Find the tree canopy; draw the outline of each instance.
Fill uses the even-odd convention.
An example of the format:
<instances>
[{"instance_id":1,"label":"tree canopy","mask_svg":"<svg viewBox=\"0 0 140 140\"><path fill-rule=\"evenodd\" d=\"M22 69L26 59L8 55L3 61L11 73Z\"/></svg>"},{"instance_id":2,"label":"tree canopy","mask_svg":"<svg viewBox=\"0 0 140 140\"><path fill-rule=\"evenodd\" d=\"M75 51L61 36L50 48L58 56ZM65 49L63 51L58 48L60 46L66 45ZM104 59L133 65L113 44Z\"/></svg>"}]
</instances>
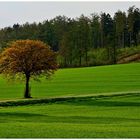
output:
<instances>
[{"instance_id":1,"label":"tree canopy","mask_svg":"<svg viewBox=\"0 0 140 140\"><path fill-rule=\"evenodd\" d=\"M102 14L93 13L89 16L82 15L76 18L69 18L65 16L56 16L55 18L38 23L34 22L35 23L26 23L22 25L14 24L13 27L6 27L0 30L0 48L6 47L8 42L11 41L25 39L41 40L50 46L52 50L58 52L58 61L61 67L75 67L96 65L107 64L112 64L116 62L116 55L117 55L116 51L122 48L129 47L135 47L140 45L140 9L133 6L128 9L127 13L119 10L114 13L114 16L112 16L108 13L100 13ZM95 54L96 50L102 52L103 49L103 54ZM99 56L102 56L102 64L101 61L101 57L99 61L98 59Z\"/></svg>"}]
</instances>

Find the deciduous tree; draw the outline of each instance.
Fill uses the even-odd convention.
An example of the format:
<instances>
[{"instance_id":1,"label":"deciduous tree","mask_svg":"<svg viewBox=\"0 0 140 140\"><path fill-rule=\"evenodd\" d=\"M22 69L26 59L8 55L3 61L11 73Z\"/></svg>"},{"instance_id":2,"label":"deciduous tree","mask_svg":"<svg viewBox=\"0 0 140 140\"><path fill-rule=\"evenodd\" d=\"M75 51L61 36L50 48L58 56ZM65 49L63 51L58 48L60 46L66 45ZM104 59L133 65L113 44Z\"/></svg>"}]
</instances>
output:
<instances>
[{"instance_id":1,"label":"deciduous tree","mask_svg":"<svg viewBox=\"0 0 140 140\"><path fill-rule=\"evenodd\" d=\"M31 96L29 90L29 82L30 78L39 78L39 76L44 75L48 78L49 76L53 74L56 69L57 71L58 66L56 60L56 53L55 53L44 43L40 41L30 40L17 40L19 41L12 42L10 43L8 48L7 48L1 53L0 58L0 73L4 74L11 78L11 77L15 77L23 75L25 79L26 83L24 97L26 98L30 98Z\"/></svg>"}]
</instances>

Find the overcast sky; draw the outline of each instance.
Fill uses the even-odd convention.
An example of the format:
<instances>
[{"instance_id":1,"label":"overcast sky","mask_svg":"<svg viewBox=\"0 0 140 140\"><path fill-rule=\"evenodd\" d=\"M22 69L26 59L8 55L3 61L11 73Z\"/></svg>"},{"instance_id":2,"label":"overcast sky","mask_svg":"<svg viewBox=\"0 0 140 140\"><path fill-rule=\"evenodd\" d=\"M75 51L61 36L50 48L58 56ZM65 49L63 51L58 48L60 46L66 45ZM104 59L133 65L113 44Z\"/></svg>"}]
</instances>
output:
<instances>
[{"instance_id":1,"label":"overcast sky","mask_svg":"<svg viewBox=\"0 0 140 140\"><path fill-rule=\"evenodd\" d=\"M22 24L26 22L32 23L33 22L41 22L47 19L49 19L53 18L58 15L65 15L69 17L77 17L81 15L82 14L86 15L86 16L91 14L92 13L96 12L97 13L103 12L107 12L111 14L113 16L115 11L116 12L119 9L123 11L127 11L127 10L130 6L134 5L139 8L140 8L140 3L139 1L135 2L95 2L96 1L90 2L64 2L66 1L60 2L51 2L48 1L44 2L0 2L0 28L6 27L7 26L11 26L16 23Z\"/></svg>"}]
</instances>

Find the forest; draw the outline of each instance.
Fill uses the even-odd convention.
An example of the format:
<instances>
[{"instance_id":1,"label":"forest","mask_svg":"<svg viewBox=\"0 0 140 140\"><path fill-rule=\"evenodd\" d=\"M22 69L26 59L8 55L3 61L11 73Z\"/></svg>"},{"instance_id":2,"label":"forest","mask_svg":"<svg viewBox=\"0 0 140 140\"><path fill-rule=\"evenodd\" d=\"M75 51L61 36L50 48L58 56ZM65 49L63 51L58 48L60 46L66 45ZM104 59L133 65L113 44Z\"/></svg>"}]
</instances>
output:
<instances>
[{"instance_id":1,"label":"forest","mask_svg":"<svg viewBox=\"0 0 140 140\"><path fill-rule=\"evenodd\" d=\"M100 14L96 13L93 13L88 16L82 15L76 18L71 18L64 16L57 16L54 18L49 20L47 19L42 22L36 23L37 22L31 23L27 23L21 25L17 23L11 27L7 27L0 29L0 46L1 50L6 47L9 42L21 39L25 39L40 40L44 42L50 46L52 50L58 53L57 59L60 67L75 67L92 66L99 65L114 64L119 63L121 59L125 56L130 55L130 51L134 53L140 51L140 9L135 6L131 6L126 12L118 10L113 17L108 13L101 12Z\"/></svg>"}]
</instances>

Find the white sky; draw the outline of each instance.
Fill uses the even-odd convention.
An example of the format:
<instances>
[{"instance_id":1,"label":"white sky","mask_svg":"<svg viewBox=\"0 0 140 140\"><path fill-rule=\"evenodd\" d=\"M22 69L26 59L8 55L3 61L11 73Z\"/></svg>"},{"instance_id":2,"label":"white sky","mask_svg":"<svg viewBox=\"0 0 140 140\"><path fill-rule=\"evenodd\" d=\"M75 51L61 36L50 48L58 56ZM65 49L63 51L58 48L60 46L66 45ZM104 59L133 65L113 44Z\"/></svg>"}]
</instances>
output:
<instances>
[{"instance_id":1,"label":"white sky","mask_svg":"<svg viewBox=\"0 0 140 140\"><path fill-rule=\"evenodd\" d=\"M90 14L95 12L100 14L101 10L103 12L107 12L111 14L113 16L115 12L119 9L123 11L127 11L129 7L134 5L139 8L140 8L140 1L131 1L120 2L122 1L114 2L110 1L108 2L102 1L104 2L97 2L93 1L87 2L76 2L70 1L72 2L60 1L52 2L48 1L38 2L34 1L30 2L26 1L22 2L17 1L13 2L4 2L0 1L0 28L6 27L7 26L11 26L16 23L22 24L26 22L32 23L33 22L41 22L47 19L50 19L55 17L58 15L64 15L70 17L77 17L83 14L87 16L88 15L89 16Z\"/></svg>"}]
</instances>

